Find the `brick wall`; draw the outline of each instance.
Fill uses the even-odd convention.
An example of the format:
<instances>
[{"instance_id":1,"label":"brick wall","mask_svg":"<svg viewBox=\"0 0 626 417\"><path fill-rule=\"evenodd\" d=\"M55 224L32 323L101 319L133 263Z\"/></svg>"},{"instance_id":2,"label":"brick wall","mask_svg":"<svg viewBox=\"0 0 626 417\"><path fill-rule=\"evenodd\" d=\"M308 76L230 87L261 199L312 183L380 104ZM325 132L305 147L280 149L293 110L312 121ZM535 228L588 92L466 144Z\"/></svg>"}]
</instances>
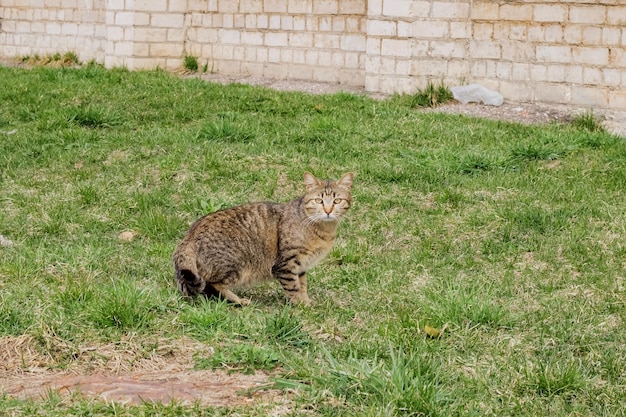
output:
<instances>
[{"instance_id":1,"label":"brick wall","mask_svg":"<svg viewBox=\"0 0 626 417\"><path fill-rule=\"evenodd\" d=\"M568 104L596 108L626 109L626 6L620 0L346 0L3 0L0 4L0 58L69 51L76 52L82 60L94 59L108 66L124 66L133 69L161 67L167 69L179 68L186 53L198 57L201 66L219 73L326 81L365 87L369 92L412 92L431 81L443 81L448 85L476 82L501 92L509 100Z\"/></svg>"}]
</instances>

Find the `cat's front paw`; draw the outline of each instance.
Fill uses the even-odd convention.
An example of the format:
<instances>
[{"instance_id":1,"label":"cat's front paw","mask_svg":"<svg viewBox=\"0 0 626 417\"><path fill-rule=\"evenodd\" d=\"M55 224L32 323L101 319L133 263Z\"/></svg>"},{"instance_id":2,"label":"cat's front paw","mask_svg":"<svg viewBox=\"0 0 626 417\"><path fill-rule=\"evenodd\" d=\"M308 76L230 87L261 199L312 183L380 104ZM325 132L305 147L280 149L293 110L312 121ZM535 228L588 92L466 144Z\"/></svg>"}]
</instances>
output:
<instances>
[{"instance_id":1,"label":"cat's front paw","mask_svg":"<svg viewBox=\"0 0 626 417\"><path fill-rule=\"evenodd\" d=\"M303 294L305 295L301 295L295 296L289 299L290 303L296 305L307 306L311 306L312 302L308 296L309 295Z\"/></svg>"},{"instance_id":2,"label":"cat's front paw","mask_svg":"<svg viewBox=\"0 0 626 417\"><path fill-rule=\"evenodd\" d=\"M239 304L242 306L249 306L251 303L251 299L243 298L241 300L240 298Z\"/></svg>"}]
</instances>

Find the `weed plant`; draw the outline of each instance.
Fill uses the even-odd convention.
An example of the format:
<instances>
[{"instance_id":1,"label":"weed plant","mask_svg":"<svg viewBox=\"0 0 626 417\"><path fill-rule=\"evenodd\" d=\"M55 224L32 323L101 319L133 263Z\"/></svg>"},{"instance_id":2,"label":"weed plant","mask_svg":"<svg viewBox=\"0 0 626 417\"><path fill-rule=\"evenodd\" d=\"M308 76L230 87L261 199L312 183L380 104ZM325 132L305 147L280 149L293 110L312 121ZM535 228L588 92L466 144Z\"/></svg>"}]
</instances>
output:
<instances>
[{"instance_id":1,"label":"weed plant","mask_svg":"<svg viewBox=\"0 0 626 417\"><path fill-rule=\"evenodd\" d=\"M50 369L80 367L80 348L136 340L132 357L163 356L152 341L174 345L185 336L206 347L193 355L196 368L270 372L278 389L285 389L291 415L366 416L477 416L481 415L620 416L626 409L625 277L626 183L626 142L586 123L530 126L415 110L397 97L383 102L353 94L312 95L241 85L219 85L157 71L132 72L89 64L79 68L0 68L0 124L0 153L0 236L14 244L0 247L0 341L6 347L16 340L30 340L29 350L40 353ZM205 213L249 201L286 201L300 195L305 170L325 178L355 171L354 206L341 227L335 249L308 277L313 307L288 307L277 282L242 291L254 304L241 309L215 300L186 300L179 296L174 283L171 254L191 223ZM82 398L62 399L52 391L46 399L26 400L0 394L0 415L269 415L276 412L272 405L216 408L179 404L122 405ZM425 325L441 331L439 337L427 337Z\"/></svg>"}]
</instances>

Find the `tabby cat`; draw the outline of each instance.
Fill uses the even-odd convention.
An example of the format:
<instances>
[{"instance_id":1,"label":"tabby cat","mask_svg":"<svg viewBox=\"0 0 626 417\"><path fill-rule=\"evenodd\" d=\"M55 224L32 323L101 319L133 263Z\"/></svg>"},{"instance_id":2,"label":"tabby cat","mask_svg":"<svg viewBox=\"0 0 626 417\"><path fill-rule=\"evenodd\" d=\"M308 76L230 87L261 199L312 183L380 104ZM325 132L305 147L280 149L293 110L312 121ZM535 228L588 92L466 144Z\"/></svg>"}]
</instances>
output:
<instances>
[{"instance_id":1,"label":"tabby cat","mask_svg":"<svg viewBox=\"0 0 626 417\"><path fill-rule=\"evenodd\" d=\"M178 289L186 296L203 295L215 295L240 305L248 305L250 300L242 299L232 292L232 288L247 286L274 277L280 282L289 300L294 303L310 304L307 289L306 272L315 265L330 251L335 240L338 223L350 208L351 200L352 173L345 174L337 181L318 179L307 172L304 176L305 192L304 197L285 203L260 202L247 204L226 209L206 215L194 223L174 252L173 259Z\"/></svg>"}]
</instances>

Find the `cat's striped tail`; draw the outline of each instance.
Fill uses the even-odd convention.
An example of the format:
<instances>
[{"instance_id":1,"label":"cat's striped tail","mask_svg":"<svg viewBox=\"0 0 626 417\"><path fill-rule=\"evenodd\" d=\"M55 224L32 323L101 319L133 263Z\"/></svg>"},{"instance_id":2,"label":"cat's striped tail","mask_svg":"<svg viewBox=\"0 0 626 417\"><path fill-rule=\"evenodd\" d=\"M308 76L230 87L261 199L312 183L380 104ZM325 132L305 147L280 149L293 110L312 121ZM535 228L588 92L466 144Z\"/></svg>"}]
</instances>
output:
<instances>
[{"instance_id":1,"label":"cat's striped tail","mask_svg":"<svg viewBox=\"0 0 626 417\"><path fill-rule=\"evenodd\" d=\"M205 288L206 283L198 274L196 263L196 249L189 242L183 241L176 249L173 256L173 260L178 290L185 296L194 296L203 292Z\"/></svg>"}]
</instances>

